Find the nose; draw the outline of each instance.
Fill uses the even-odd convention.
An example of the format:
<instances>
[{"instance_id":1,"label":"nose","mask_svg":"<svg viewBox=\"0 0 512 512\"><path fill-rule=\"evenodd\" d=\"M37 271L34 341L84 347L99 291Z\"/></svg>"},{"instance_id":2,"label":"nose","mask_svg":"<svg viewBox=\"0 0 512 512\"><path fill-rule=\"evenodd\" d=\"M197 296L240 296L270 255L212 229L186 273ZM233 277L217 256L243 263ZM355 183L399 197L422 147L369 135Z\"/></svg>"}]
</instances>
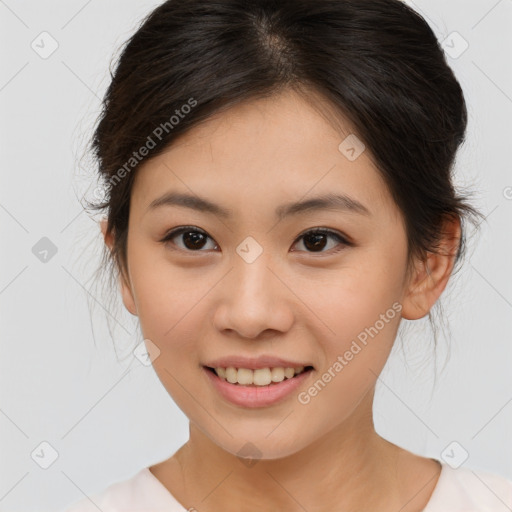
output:
<instances>
[{"instance_id":1,"label":"nose","mask_svg":"<svg viewBox=\"0 0 512 512\"><path fill-rule=\"evenodd\" d=\"M267 335L275 336L276 332L287 332L294 323L293 300L294 295L287 285L285 276L280 274L279 270L274 269L268 260L262 255L255 261L248 263L241 258L235 261L234 268L227 275L223 284L219 289L221 294L214 317L214 326L220 331L226 331L235 332L238 337L253 339Z\"/></svg>"}]
</instances>

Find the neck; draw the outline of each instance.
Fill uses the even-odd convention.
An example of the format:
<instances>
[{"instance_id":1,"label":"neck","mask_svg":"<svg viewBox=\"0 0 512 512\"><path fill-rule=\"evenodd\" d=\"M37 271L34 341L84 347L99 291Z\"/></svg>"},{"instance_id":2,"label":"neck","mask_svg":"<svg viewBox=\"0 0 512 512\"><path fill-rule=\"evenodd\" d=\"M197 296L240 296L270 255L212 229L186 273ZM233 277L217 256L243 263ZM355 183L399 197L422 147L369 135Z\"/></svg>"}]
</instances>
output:
<instances>
[{"instance_id":1,"label":"neck","mask_svg":"<svg viewBox=\"0 0 512 512\"><path fill-rule=\"evenodd\" d=\"M369 393L358 406L350 418L300 451L279 459L244 460L222 449L190 422L190 439L173 457L152 470L182 505L203 512L222 510L226 512L244 510L248 507L263 511L271 510L320 512L327 510L342 510L347 512L365 510L413 512L422 510L428 501L437 481L439 466L431 460L416 456L385 440L375 432L372 417L373 393Z\"/></svg>"},{"instance_id":2,"label":"neck","mask_svg":"<svg viewBox=\"0 0 512 512\"><path fill-rule=\"evenodd\" d=\"M353 415L340 425L299 452L279 459L256 459L252 462L241 459L218 446L191 422L190 427L190 439L174 456L182 478L182 489L170 491L182 504L204 512L223 510L227 512L246 509L248 503L258 504L250 507L260 510L306 510L310 512L329 510L358 511L363 510L422 510L411 503L405 506L409 490L405 490L404 473L399 471L399 463L407 452L383 439L375 432L372 419L372 392L359 405ZM422 499L422 505L426 504L425 494Z\"/></svg>"}]
</instances>

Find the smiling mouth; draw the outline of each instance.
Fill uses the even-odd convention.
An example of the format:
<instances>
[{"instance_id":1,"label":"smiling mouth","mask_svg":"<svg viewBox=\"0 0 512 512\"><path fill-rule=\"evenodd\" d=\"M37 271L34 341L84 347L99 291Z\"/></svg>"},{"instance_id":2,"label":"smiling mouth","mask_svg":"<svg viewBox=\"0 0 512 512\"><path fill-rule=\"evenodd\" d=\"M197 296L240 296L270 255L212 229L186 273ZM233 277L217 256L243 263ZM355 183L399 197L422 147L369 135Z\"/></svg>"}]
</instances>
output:
<instances>
[{"instance_id":1,"label":"smiling mouth","mask_svg":"<svg viewBox=\"0 0 512 512\"><path fill-rule=\"evenodd\" d=\"M204 366L204 368L211 372L221 379L235 385L256 387L261 386L266 386L278 384L286 380L292 379L297 376L313 370L313 366L289 367L260 368L255 370L244 368L237 368L233 367L223 368L215 368Z\"/></svg>"}]
</instances>

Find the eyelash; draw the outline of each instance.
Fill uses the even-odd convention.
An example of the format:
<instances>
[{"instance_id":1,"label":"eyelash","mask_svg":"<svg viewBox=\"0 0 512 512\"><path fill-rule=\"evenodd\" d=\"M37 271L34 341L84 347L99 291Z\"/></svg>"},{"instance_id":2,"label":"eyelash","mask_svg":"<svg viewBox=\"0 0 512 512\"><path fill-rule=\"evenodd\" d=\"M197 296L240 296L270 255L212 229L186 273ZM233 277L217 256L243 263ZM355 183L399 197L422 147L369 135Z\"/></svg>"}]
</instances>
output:
<instances>
[{"instance_id":1,"label":"eyelash","mask_svg":"<svg viewBox=\"0 0 512 512\"><path fill-rule=\"evenodd\" d=\"M337 240L341 246L341 247L327 251L321 251L317 252L311 251L298 251L301 252L306 252L310 254L335 254L341 251L346 247L354 245L350 242L339 233L335 231L325 228L313 228L301 234L294 242L294 245L307 235L310 234L320 234L327 235ZM213 240L205 231L193 226L181 226L183 227L176 228L168 232L160 242L166 245L176 245L170 241L178 236L188 232L200 233ZM179 250L185 252L194 253L207 252L200 249L196 251L179 248L173 248L173 250Z\"/></svg>"}]
</instances>

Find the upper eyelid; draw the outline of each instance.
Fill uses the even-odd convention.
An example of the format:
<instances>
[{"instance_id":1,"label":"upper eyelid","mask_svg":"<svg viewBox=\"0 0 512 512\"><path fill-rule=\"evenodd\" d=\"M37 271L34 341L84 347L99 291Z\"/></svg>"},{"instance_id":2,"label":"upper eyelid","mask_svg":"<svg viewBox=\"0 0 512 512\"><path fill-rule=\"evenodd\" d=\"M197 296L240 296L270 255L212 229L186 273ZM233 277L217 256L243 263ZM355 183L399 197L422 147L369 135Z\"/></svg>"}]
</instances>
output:
<instances>
[{"instance_id":1,"label":"upper eyelid","mask_svg":"<svg viewBox=\"0 0 512 512\"><path fill-rule=\"evenodd\" d=\"M187 230L200 232L213 239L214 238L201 228L194 226L180 226L170 230L165 233L164 238L172 235L181 234ZM302 236L308 233L317 231L339 236L345 238L343 234L337 231L330 228L322 227L311 227L301 232L297 237L297 238Z\"/></svg>"}]
</instances>

